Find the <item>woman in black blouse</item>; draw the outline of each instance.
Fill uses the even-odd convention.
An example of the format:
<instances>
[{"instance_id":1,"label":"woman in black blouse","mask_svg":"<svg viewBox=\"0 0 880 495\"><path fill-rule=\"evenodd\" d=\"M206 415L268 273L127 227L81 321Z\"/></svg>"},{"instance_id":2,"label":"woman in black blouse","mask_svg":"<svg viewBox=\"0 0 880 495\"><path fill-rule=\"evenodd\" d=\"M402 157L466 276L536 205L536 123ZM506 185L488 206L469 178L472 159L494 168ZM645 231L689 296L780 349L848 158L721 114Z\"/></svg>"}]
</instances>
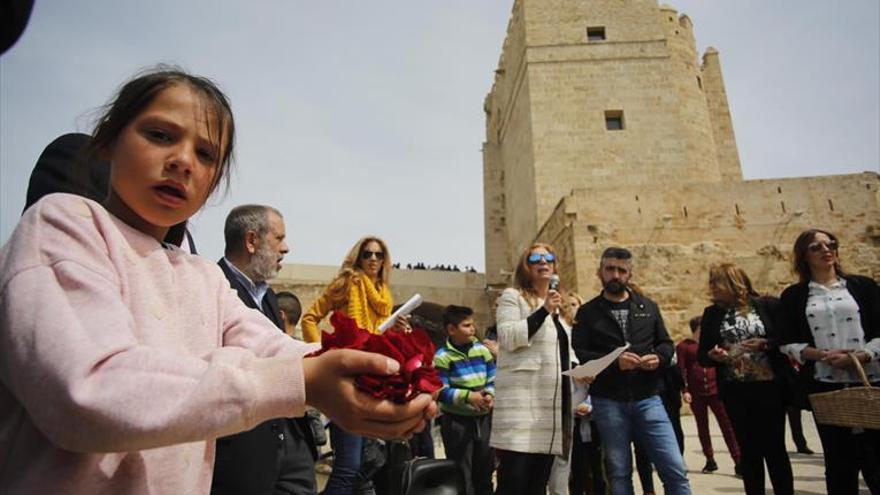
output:
<instances>
[{"instance_id":1,"label":"woman in black blouse","mask_svg":"<svg viewBox=\"0 0 880 495\"><path fill-rule=\"evenodd\" d=\"M802 364L801 377L807 390L811 393L832 391L861 383L849 354L853 354L862 364L869 380L876 386L880 385L880 295L877 283L870 278L845 274L841 269L838 256L839 240L828 231L812 229L800 234L794 245L793 264L800 281L782 292L782 315L780 325L784 352ZM826 485L829 494L854 494L858 492L858 474L860 470L872 493L880 493L880 430L864 430L816 424L823 448L826 470Z\"/></svg>"},{"instance_id":2,"label":"woman in black blouse","mask_svg":"<svg viewBox=\"0 0 880 495\"><path fill-rule=\"evenodd\" d=\"M704 310L697 360L704 366L712 366L718 369L718 389L741 449L740 467L746 494L765 494L764 462L766 462L774 493L778 495L793 493L793 477L789 458L785 446L785 408L782 382L784 358L777 350L777 338L772 316L778 304L778 299L758 296L744 271L732 264L721 264L710 268L709 286L714 304Z\"/></svg>"}]
</instances>

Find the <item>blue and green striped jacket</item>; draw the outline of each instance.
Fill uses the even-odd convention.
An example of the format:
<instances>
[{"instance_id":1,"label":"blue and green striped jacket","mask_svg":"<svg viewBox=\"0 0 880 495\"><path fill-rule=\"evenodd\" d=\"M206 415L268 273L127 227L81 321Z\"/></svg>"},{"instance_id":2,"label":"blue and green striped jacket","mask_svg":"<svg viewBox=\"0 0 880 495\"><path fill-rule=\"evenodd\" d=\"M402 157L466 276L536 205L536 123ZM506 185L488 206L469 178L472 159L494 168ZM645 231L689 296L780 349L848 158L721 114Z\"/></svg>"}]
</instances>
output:
<instances>
[{"instance_id":1,"label":"blue and green striped jacket","mask_svg":"<svg viewBox=\"0 0 880 495\"><path fill-rule=\"evenodd\" d=\"M495 368L495 362L490 350L473 338L473 343L466 355L454 347L448 338L445 346L437 350L434 357L434 365L439 374L444 386L439 395L439 402L442 412L469 416L487 415L487 411L479 411L467 402L468 391L479 391L483 390L494 396Z\"/></svg>"}]
</instances>

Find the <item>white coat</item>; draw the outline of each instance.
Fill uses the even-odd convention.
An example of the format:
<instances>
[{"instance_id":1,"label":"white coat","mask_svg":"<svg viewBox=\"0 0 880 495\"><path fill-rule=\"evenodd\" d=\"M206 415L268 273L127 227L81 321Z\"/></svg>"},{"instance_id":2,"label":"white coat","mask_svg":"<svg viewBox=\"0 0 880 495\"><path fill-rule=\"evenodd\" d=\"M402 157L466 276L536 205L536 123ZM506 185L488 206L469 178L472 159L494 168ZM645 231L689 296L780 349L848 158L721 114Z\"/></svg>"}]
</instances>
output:
<instances>
[{"instance_id":1,"label":"white coat","mask_svg":"<svg viewBox=\"0 0 880 495\"><path fill-rule=\"evenodd\" d=\"M548 316L531 339L529 339L527 318L544 303L539 298L535 306L531 306L518 290L510 288L504 290L499 300L496 318L499 346L499 353L496 371L496 392L490 441L492 447L516 452L563 455L562 400L562 381L557 330L552 318ZM573 351L569 350L569 356L574 356Z\"/></svg>"}]
</instances>

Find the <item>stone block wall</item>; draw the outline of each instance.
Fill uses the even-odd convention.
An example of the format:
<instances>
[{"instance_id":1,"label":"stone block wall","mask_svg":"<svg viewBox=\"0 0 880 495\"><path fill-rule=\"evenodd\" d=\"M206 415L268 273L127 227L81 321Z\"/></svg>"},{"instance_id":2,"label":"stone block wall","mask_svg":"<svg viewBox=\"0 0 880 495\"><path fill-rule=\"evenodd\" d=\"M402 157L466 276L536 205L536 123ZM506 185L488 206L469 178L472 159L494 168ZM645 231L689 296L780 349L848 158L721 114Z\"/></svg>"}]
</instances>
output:
<instances>
[{"instance_id":1,"label":"stone block wall","mask_svg":"<svg viewBox=\"0 0 880 495\"><path fill-rule=\"evenodd\" d=\"M654 0L515 0L495 80L484 106L487 121L484 151L486 256L489 284L498 284L511 269L513 260L526 247L560 200L574 189L598 189L604 185L713 182L742 176L716 53L705 68L698 61L691 19ZM618 131L606 129L606 112L622 112L624 129ZM587 28L604 27L606 39L588 41Z\"/></svg>"},{"instance_id":2,"label":"stone block wall","mask_svg":"<svg viewBox=\"0 0 880 495\"><path fill-rule=\"evenodd\" d=\"M599 190L577 190L561 201L540 232L538 238L573 247L574 254L561 255L560 273L564 283L589 298L599 293L600 287L596 272L601 251L614 244L631 249L636 257L633 280L660 304L671 332L679 339L688 333L687 320L708 305L708 267L715 263L734 262L746 270L759 292L775 295L797 279L791 270L790 253L796 236L803 230L816 227L829 230L841 239L841 259L846 270L880 279L880 175L868 172L861 174L804 178L759 180L725 184L689 184L659 188L645 187L623 187L611 192Z\"/></svg>"}]
</instances>

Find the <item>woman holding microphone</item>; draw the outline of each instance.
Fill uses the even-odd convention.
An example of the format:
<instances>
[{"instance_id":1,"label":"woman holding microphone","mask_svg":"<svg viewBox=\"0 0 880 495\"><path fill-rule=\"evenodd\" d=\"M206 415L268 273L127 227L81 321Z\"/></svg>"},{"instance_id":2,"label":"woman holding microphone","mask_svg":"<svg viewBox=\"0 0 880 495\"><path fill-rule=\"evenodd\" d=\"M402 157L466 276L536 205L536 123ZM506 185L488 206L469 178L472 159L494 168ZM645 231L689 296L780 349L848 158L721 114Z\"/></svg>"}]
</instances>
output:
<instances>
[{"instance_id":1,"label":"woman holding microphone","mask_svg":"<svg viewBox=\"0 0 880 495\"><path fill-rule=\"evenodd\" d=\"M509 495L545 495L554 456L569 454L572 430L570 383L560 372L567 370L574 355L570 347L570 334L560 322L558 313L564 299L558 286L557 259L552 246L542 243L535 243L522 253L515 272L515 286L504 290L500 298L496 316L500 357L496 371L496 396L490 444L499 452L498 493Z\"/></svg>"}]
</instances>

